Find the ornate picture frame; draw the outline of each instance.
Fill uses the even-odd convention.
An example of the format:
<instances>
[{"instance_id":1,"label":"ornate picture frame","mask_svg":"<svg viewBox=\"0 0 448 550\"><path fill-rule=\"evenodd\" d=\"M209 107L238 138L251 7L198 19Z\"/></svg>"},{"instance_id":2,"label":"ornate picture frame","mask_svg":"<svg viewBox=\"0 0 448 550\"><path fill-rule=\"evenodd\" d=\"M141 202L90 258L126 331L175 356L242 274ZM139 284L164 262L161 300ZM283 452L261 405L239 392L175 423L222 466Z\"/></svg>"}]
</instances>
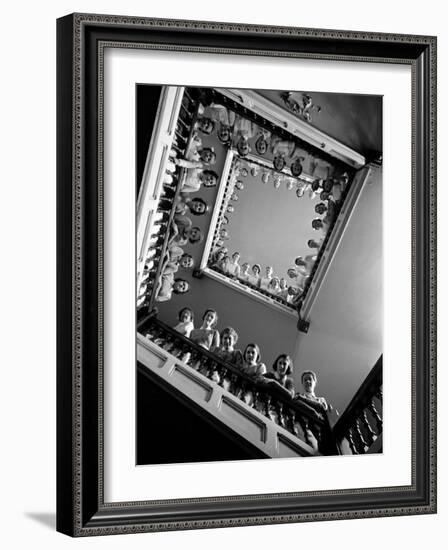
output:
<instances>
[{"instance_id":1,"label":"ornate picture frame","mask_svg":"<svg viewBox=\"0 0 448 550\"><path fill-rule=\"evenodd\" d=\"M341 519L436 513L436 37L416 36L189 21L165 20L105 15L73 14L58 20L57 27L57 158L58 299L57 400L57 530L71 536L81 536ZM220 56L237 55L402 65L410 66L412 74L412 206L412 282L411 433L411 481L410 485L296 492L285 492L165 499L152 498L150 486L145 500L109 502L104 498L104 262L104 51L109 47L128 51L150 49L169 52L205 52Z\"/></svg>"}]
</instances>

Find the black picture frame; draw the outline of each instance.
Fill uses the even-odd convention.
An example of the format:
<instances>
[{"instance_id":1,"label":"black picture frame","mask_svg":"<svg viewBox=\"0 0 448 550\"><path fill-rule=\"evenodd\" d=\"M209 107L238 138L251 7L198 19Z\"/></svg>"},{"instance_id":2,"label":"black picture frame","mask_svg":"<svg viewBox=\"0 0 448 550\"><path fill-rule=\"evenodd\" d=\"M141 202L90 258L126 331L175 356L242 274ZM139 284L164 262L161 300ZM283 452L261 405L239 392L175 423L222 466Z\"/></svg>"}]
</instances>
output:
<instances>
[{"instance_id":1,"label":"black picture frame","mask_svg":"<svg viewBox=\"0 0 448 550\"><path fill-rule=\"evenodd\" d=\"M57 254L58 332L57 364L57 530L72 536L81 536L248 525L432 513L436 512L436 122L436 37L282 27L263 27L237 24L153 19L107 15L73 14L57 20ZM152 47L180 50L228 53L407 64L412 67L412 218L412 291L412 482L410 486L297 493L252 495L152 502L150 493L146 502L104 502L102 471L102 410L103 396L102 329L103 225L101 169L102 165L101 102L102 56L106 42L124 48Z\"/></svg>"}]
</instances>

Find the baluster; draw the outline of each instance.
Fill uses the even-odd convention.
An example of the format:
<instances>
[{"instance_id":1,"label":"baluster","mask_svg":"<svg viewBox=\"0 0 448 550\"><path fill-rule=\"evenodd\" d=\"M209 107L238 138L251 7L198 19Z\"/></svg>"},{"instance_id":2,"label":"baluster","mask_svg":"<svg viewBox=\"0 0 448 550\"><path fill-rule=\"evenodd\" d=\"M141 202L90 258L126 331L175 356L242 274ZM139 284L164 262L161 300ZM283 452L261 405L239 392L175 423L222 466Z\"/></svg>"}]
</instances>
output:
<instances>
[{"instance_id":1,"label":"baluster","mask_svg":"<svg viewBox=\"0 0 448 550\"><path fill-rule=\"evenodd\" d=\"M316 439L309 426L309 420L301 415L299 415L298 420L300 425L301 425L305 438L305 442L315 450L319 449L318 448L318 443Z\"/></svg>"},{"instance_id":2,"label":"baluster","mask_svg":"<svg viewBox=\"0 0 448 550\"><path fill-rule=\"evenodd\" d=\"M184 347L183 343L175 338L174 339L174 347L172 353L174 356L180 359L182 356L184 352Z\"/></svg>"},{"instance_id":3,"label":"baluster","mask_svg":"<svg viewBox=\"0 0 448 550\"><path fill-rule=\"evenodd\" d=\"M194 105L194 103L195 103L188 90L184 90L184 93L181 104L185 100L190 104Z\"/></svg>"},{"instance_id":4,"label":"baluster","mask_svg":"<svg viewBox=\"0 0 448 550\"><path fill-rule=\"evenodd\" d=\"M157 207L158 212L170 212L172 208L173 204L173 201L169 199L165 196L165 197L160 199L158 205L158 209ZM165 193L166 195L166 190Z\"/></svg>"},{"instance_id":5,"label":"baluster","mask_svg":"<svg viewBox=\"0 0 448 550\"><path fill-rule=\"evenodd\" d=\"M260 399L259 401L260 395L259 389L255 388L253 390L253 401L252 405L255 410L259 410L260 404Z\"/></svg>"},{"instance_id":6,"label":"baluster","mask_svg":"<svg viewBox=\"0 0 448 550\"><path fill-rule=\"evenodd\" d=\"M162 199L171 202L171 206L172 208L173 199L175 195L175 190L173 187L169 186L164 186L162 190L160 195Z\"/></svg>"},{"instance_id":7,"label":"baluster","mask_svg":"<svg viewBox=\"0 0 448 550\"><path fill-rule=\"evenodd\" d=\"M191 118L193 116L193 112L189 111L183 102L181 104L181 108L185 111L188 117Z\"/></svg>"},{"instance_id":8,"label":"baluster","mask_svg":"<svg viewBox=\"0 0 448 550\"><path fill-rule=\"evenodd\" d=\"M202 374L208 378L209 378L209 366L208 361L209 361L208 357L206 357L204 356L201 360L199 371Z\"/></svg>"},{"instance_id":9,"label":"baluster","mask_svg":"<svg viewBox=\"0 0 448 550\"><path fill-rule=\"evenodd\" d=\"M194 370L198 371L200 370L202 358L201 355L196 352L193 352L192 356L189 362L189 364Z\"/></svg>"},{"instance_id":10,"label":"baluster","mask_svg":"<svg viewBox=\"0 0 448 550\"><path fill-rule=\"evenodd\" d=\"M287 414L287 418L286 427L293 435L298 436L298 431L296 425L296 411L293 409L289 409Z\"/></svg>"},{"instance_id":11,"label":"baluster","mask_svg":"<svg viewBox=\"0 0 448 550\"><path fill-rule=\"evenodd\" d=\"M277 401L276 404L277 420L277 424L282 427L285 428L285 419L283 415L283 404L281 401Z\"/></svg>"},{"instance_id":12,"label":"baluster","mask_svg":"<svg viewBox=\"0 0 448 550\"><path fill-rule=\"evenodd\" d=\"M155 336L154 340L153 340L155 344L164 349L165 349L165 345L167 340L166 336L160 329L156 332Z\"/></svg>"},{"instance_id":13,"label":"baluster","mask_svg":"<svg viewBox=\"0 0 448 550\"><path fill-rule=\"evenodd\" d=\"M367 415L367 411L365 410L364 409L361 419L364 426L365 427L366 435L369 447L370 447L377 437L377 436L371 426Z\"/></svg>"},{"instance_id":14,"label":"baluster","mask_svg":"<svg viewBox=\"0 0 448 550\"><path fill-rule=\"evenodd\" d=\"M266 394L265 395L265 407L264 414L267 418L272 419L271 406L271 397L268 393Z\"/></svg>"},{"instance_id":15,"label":"baluster","mask_svg":"<svg viewBox=\"0 0 448 550\"><path fill-rule=\"evenodd\" d=\"M382 420L376 408L373 398L372 398L368 406L368 408L372 414L376 422L377 426L378 434L382 432Z\"/></svg>"},{"instance_id":16,"label":"baluster","mask_svg":"<svg viewBox=\"0 0 448 550\"><path fill-rule=\"evenodd\" d=\"M178 129L176 128L175 132L177 139L184 143L185 145L187 141L188 141L186 137L182 136L182 135Z\"/></svg>"},{"instance_id":17,"label":"baluster","mask_svg":"<svg viewBox=\"0 0 448 550\"><path fill-rule=\"evenodd\" d=\"M150 270L149 268L145 266L143 270L141 281L141 284L140 289L142 286L146 286L149 282L150 280Z\"/></svg>"},{"instance_id":18,"label":"baluster","mask_svg":"<svg viewBox=\"0 0 448 550\"><path fill-rule=\"evenodd\" d=\"M298 422L301 427L304 434L305 440L305 442L309 445L310 445L309 432L308 421L301 415L296 415Z\"/></svg>"},{"instance_id":19,"label":"baluster","mask_svg":"<svg viewBox=\"0 0 448 550\"><path fill-rule=\"evenodd\" d=\"M191 357L190 347L186 344L184 344L186 343L182 344L182 348L181 359L183 363L189 364Z\"/></svg>"},{"instance_id":20,"label":"baluster","mask_svg":"<svg viewBox=\"0 0 448 550\"><path fill-rule=\"evenodd\" d=\"M169 335L166 339L164 347L165 351L166 351L171 354L176 348L176 341L173 339L172 335Z\"/></svg>"},{"instance_id":21,"label":"baluster","mask_svg":"<svg viewBox=\"0 0 448 550\"><path fill-rule=\"evenodd\" d=\"M157 335L157 331L156 327L152 326L150 326L147 330L146 335L144 335L152 341L154 341Z\"/></svg>"},{"instance_id":22,"label":"baluster","mask_svg":"<svg viewBox=\"0 0 448 550\"><path fill-rule=\"evenodd\" d=\"M355 423L355 431L357 435L358 439L361 444L361 454L363 454L368 450L369 446L362 432L359 419L357 419Z\"/></svg>"},{"instance_id":23,"label":"baluster","mask_svg":"<svg viewBox=\"0 0 448 550\"><path fill-rule=\"evenodd\" d=\"M209 378L213 381L219 384L221 377L220 379L220 375L218 371L218 367L217 363L213 362L212 362L210 371L209 372Z\"/></svg>"},{"instance_id":24,"label":"baluster","mask_svg":"<svg viewBox=\"0 0 448 550\"><path fill-rule=\"evenodd\" d=\"M140 299L147 295L147 289L148 285L146 284L142 284L139 289L138 298L139 299Z\"/></svg>"},{"instance_id":25,"label":"baluster","mask_svg":"<svg viewBox=\"0 0 448 550\"><path fill-rule=\"evenodd\" d=\"M181 342L176 342L176 347L172 354L177 358L181 360L183 360L183 356L185 355L187 347Z\"/></svg>"},{"instance_id":26,"label":"baluster","mask_svg":"<svg viewBox=\"0 0 448 550\"><path fill-rule=\"evenodd\" d=\"M320 426L313 424L311 428L310 429L317 441L319 446L319 448L322 442L322 431Z\"/></svg>"},{"instance_id":27,"label":"baluster","mask_svg":"<svg viewBox=\"0 0 448 550\"><path fill-rule=\"evenodd\" d=\"M253 395L254 387L252 383L249 382L245 384L245 393L243 397L244 403L250 407L254 407L254 399Z\"/></svg>"},{"instance_id":28,"label":"baluster","mask_svg":"<svg viewBox=\"0 0 448 550\"><path fill-rule=\"evenodd\" d=\"M239 377L234 373L233 372L230 379L230 383L229 390L233 395L238 396L240 388L238 383Z\"/></svg>"},{"instance_id":29,"label":"baluster","mask_svg":"<svg viewBox=\"0 0 448 550\"><path fill-rule=\"evenodd\" d=\"M228 391L230 383L228 375L228 369L224 367L223 366L220 370L220 380L219 384L224 390Z\"/></svg>"},{"instance_id":30,"label":"baluster","mask_svg":"<svg viewBox=\"0 0 448 550\"><path fill-rule=\"evenodd\" d=\"M241 385L240 393L238 394L238 398L247 404L247 393L248 391L247 386L247 382L244 380L242 380Z\"/></svg>"},{"instance_id":31,"label":"baluster","mask_svg":"<svg viewBox=\"0 0 448 550\"><path fill-rule=\"evenodd\" d=\"M349 443L349 445L353 455L358 455L359 453L357 449L354 441L353 436L351 429L349 429L347 435L347 439Z\"/></svg>"},{"instance_id":32,"label":"baluster","mask_svg":"<svg viewBox=\"0 0 448 550\"><path fill-rule=\"evenodd\" d=\"M182 119L180 116L178 119L178 121L182 126L188 130L189 129L189 125L183 120Z\"/></svg>"}]
</instances>

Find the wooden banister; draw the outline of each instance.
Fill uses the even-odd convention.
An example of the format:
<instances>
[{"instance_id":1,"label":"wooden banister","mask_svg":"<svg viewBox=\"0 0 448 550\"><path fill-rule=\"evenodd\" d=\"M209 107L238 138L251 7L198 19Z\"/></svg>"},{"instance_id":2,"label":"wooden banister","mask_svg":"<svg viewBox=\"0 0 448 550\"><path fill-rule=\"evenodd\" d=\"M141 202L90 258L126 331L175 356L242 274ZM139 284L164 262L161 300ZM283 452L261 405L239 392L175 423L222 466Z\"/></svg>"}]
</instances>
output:
<instances>
[{"instance_id":1,"label":"wooden banister","mask_svg":"<svg viewBox=\"0 0 448 550\"><path fill-rule=\"evenodd\" d=\"M303 401L292 399L287 392L263 379L255 379L249 376L234 365L225 361L210 351L198 345L158 319L154 316L149 316L139 326L139 333L148 337L169 353L210 379L216 381L219 385L251 406L297 437L301 437L306 442L314 441L322 454L337 454L327 417L308 405Z\"/></svg>"}]
</instances>

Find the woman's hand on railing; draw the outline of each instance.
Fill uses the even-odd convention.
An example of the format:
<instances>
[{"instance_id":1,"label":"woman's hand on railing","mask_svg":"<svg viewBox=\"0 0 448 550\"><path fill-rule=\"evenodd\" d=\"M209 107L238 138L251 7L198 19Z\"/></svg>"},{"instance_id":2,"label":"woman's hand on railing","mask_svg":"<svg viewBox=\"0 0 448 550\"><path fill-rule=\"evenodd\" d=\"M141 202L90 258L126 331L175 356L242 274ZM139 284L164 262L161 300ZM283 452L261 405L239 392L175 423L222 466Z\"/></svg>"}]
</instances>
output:
<instances>
[{"instance_id":1,"label":"woman's hand on railing","mask_svg":"<svg viewBox=\"0 0 448 550\"><path fill-rule=\"evenodd\" d=\"M298 393L294 398L293 401L299 403L303 406L307 408L311 415L313 415L317 418L322 419L325 417L325 413L327 409L320 403L307 399Z\"/></svg>"}]
</instances>

